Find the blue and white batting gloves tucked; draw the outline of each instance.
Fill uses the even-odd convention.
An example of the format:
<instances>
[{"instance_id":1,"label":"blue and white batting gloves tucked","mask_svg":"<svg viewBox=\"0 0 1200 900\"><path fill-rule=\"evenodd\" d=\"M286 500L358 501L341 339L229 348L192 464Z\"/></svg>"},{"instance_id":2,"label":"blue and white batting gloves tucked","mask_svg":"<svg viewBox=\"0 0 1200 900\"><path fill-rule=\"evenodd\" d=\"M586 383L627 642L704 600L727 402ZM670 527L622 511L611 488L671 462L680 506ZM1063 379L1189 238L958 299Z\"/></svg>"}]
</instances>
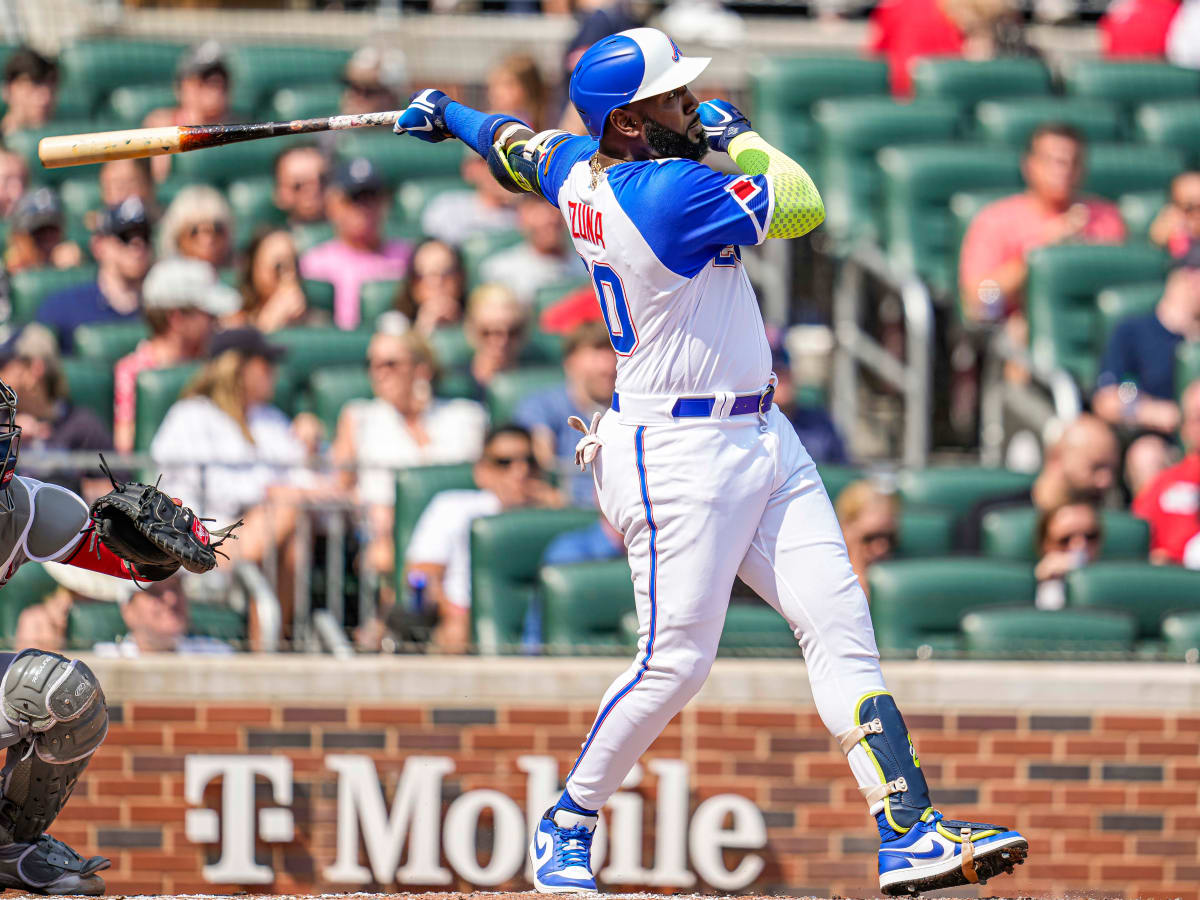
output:
<instances>
[{"instance_id":1,"label":"blue and white batting gloves tucked","mask_svg":"<svg viewBox=\"0 0 1200 900\"><path fill-rule=\"evenodd\" d=\"M446 93L435 89L427 89L414 94L408 106L394 124L393 131L397 134L409 134L421 140L432 143L442 141L453 136L447 129L445 114L446 108L452 100Z\"/></svg>"},{"instance_id":2,"label":"blue and white batting gloves tucked","mask_svg":"<svg viewBox=\"0 0 1200 900\"><path fill-rule=\"evenodd\" d=\"M710 148L716 151L727 152L730 141L738 135L753 129L748 119L735 105L723 100L713 99L702 102L699 106L698 112L706 133Z\"/></svg>"}]
</instances>

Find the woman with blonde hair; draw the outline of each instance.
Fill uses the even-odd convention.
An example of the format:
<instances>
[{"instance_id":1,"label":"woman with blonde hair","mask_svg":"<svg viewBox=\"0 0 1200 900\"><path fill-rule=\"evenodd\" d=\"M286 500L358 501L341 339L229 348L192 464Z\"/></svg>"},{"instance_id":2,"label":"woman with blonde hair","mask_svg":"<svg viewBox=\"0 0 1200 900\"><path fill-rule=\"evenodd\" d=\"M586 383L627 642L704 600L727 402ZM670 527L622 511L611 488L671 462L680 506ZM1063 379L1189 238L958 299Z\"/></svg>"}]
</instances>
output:
<instances>
[{"instance_id":1,"label":"woman with blonde hair","mask_svg":"<svg viewBox=\"0 0 1200 900\"><path fill-rule=\"evenodd\" d=\"M843 532L850 563L865 593L869 596L867 573L871 566L890 557L896 548L900 503L896 494L882 491L868 480L860 480L851 483L838 494L835 506L835 511Z\"/></svg>"},{"instance_id":2,"label":"woman with blonde hair","mask_svg":"<svg viewBox=\"0 0 1200 900\"><path fill-rule=\"evenodd\" d=\"M167 209L158 225L158 250L160 258L178 255L203 260L218 268L227 266L231 261L232 252L233 218L231 208L219 191L204 185L192 185L181 190Z\"/></svg>"},{"instance_id":3,"label":"woman with blonde hair","mask_svg":"<svg viewBox=\"0 0 1200 900\"><path fill-rule=\"evenodd\" d=\"M514 53L504 58L490 70L487 76L487 103L489 111L514 115L537 131L548 126L546 122L548 93L546 83L536 62L528 53Z\"/></svg>"},{"instance_id":4,"label":"woman with blonde hair","mask_svg":"<svg viewBox=\"0 0 1200 900\"><path fill-rule=\"evenodd\" d=\"M487 283L480 286L470 293L464 325L465 336L474 352L469 365L469 372L475 384L478 395L482 397L488 384L496 374L517 368L519 358L528 338L528 311L510 288L498 283Z\"/></svg>"}]
</instances>

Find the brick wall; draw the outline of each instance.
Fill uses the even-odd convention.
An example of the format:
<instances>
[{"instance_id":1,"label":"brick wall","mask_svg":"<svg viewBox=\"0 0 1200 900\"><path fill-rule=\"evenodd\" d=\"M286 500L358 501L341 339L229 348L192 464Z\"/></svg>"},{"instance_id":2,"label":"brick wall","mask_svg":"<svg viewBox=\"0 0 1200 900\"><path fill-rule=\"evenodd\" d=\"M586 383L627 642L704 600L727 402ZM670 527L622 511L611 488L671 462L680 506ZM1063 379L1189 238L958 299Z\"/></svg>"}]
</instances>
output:
<instances>
[{"instance_id":1,"label":"brick wall","mask_svg":"<svg viewBox=\"0 0 1200 900\"><path fill-rule=\"evenodd\" d=\"M456 767L443 783L443 803L466 791L487 787L505 793L524 808L526 775L517 768L516 757L531 753L554 757L565 774L596 709L591 701L549 706L495 703L460 706L426 704L230 703L114 699L109 740L95 758L53 833L82 851L112 856L109 892L232 891L238 887L204 882L199 867L217 857L217 846L191 844L185 836L184 759L189 754L285 754L295 767L294 840L286 845L259 845L260 859L272 862L278 880L257 890L293 891L354 887L325 883L321 874L334 858L336 779L323 762L329 752L369 755L378 768L388 802L405 759L412 755L450 756ZM1200 898L1200 708L1137 715L1124 710L989 712L905 703L906 715L937 803L950 815L1016 825L1031 839L1031 859L1013 877L999 878L985 889L989 896L1084 890L1109 896ZM763 810L768 834L764 870L753 888L822 895L873 893L874 830L842 758L811 708L697 704L672 723L647 756L682 759L691 767L691 807L717 793L739 793ZM205 805L220 811L220 783L209 784ZM647 777L641 790L653 799L656 779ZM263 784L262 804L272 804Z\"/></svg>"}]
</instances>

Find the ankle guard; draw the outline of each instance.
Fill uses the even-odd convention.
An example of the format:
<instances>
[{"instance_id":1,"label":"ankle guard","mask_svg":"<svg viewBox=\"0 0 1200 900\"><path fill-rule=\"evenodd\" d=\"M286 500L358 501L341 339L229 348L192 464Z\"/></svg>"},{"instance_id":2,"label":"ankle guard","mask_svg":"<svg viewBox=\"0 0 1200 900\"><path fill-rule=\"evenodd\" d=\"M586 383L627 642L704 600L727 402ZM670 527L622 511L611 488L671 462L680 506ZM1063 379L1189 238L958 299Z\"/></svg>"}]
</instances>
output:
<instances>
[{"instance_id":1,"label":"ankle guard","mask_svg":"<svg viewBox=\"0 0 1200 900\"><path fill-rule=\"evenodd\" d=\"M878 786L859 788L875 813L879 802L888 822L900 835L907 832L931 806L928 787L905 723L890 693L877 692L864 696L859 702L855 716L856 726L836 736L843 750L847 755L856 747L862 746L881 779Z\"/></svg>"}]
</instances>

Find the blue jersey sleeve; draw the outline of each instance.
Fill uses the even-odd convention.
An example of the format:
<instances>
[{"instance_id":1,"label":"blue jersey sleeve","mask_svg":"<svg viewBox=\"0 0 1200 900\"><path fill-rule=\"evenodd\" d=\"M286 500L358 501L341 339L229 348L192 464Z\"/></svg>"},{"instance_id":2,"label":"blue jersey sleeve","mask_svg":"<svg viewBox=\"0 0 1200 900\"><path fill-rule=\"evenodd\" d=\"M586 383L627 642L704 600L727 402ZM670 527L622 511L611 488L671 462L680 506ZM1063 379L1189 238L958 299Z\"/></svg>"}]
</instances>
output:
<instances>
[{"instance_id":1,"label":"blue jersey sleeve","mask_svg":"<svg viewBox=\"0 0 1200 900\"><path fill-rule=\"evenodd\" d=\"M693 161L674 159L614 167L608 170L610 182L620 204L661 262L671 270L686 277L693 277L725 247L758 244L764 240L769 226L772 198L769 177L765 175L725 175Z\"/></svg>"},{"instance_id":2,"label":"blue jersey sleeve","mask_svg":"<svg viewBox=\"0 0 1200 900\"><path fill-rule=\"evenodd\" d=\"M558 193L573 166L579 161L589 159L598 149L598 141L592 137L565 135L553 138L542 152L538 165L538 184L544 197L554 206L558 208Z\"/></svg>"}]
</instances>

